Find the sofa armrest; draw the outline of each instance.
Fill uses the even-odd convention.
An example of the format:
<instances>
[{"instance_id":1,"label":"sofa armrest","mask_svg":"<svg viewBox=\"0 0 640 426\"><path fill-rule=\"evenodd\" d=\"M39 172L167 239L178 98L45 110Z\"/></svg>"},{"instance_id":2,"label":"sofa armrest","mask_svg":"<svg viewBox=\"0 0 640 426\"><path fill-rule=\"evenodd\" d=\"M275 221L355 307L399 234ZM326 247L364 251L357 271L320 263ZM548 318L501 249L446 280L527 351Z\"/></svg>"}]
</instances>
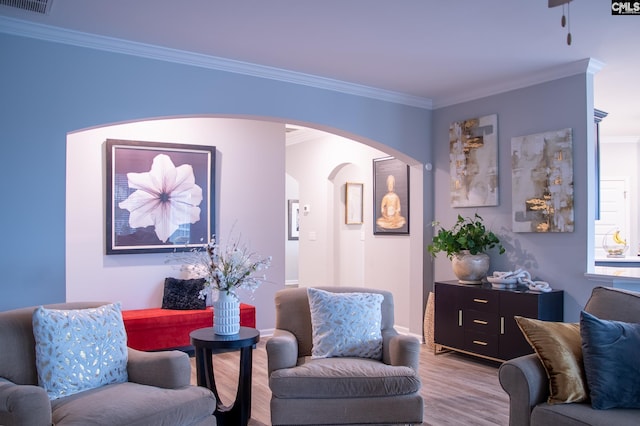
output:
<instances>
[{"instance_id":1,"label":"sofa armrest","mask_svg":"<svg viewBox=\"0 0 640 426\"><path fill-rule=\"evenodd\" d=\"M499 380L502 387L507 393L510 401L509 416L509 424L512 426L528 426L530 423L530 417L532 409L537 405L546 401L549 395L549 384L547 374L537 355L531 354L510 360L502 364L499 369Z\"/></svg>"},{"instance_id":2,"label":"sofa armrest","mask_svg":"<svg viewBox=\"0 0 640 426\"><path fill-rule=\"evenodd\" d=\"M383 332L383 361L388 364L396 366L406 366L412 368L418 374L420 351L420 342L416 337L407 335L401 335L394 331L389 332Z\"/></svg>"},{"instance_id":3,"label":"sofa armrest","mask_svg":"<svg viewBox=\"0 0 640 426\"><path fill-rule=\"evenodd\" d=\"M51 426L52 422L52 414L50 401L44 388L32 385L19 385L0 377L0 424L8 426L17 425Z\"/></svg>"},{"instance_id":4,"label":"sofa armrest","mask_svg":"<svg viewBox=\"0 0 640 426\"><path fill-rule=\"evenodd\" d=\"M266 350L268 361L268 376L270 376L272 372L279 369L295 367L297 365L298 353L298 343L296 338L291 332L280 329L276 329L273 335L266 343Z\"/></svg>"},{"instance_id":5,"label":"sofa armrest","mask_svg":"<svg viewBox=\"0 0 640 426\"><path fill-rule=\"evenodd\" d=\"M142 352L128 347L128 359L127 370L130 382L170 389L178 388L190 385L191 375L191 367L189 356L185 353L177 350L153 352Z\"/></svg>"}]
</instances>

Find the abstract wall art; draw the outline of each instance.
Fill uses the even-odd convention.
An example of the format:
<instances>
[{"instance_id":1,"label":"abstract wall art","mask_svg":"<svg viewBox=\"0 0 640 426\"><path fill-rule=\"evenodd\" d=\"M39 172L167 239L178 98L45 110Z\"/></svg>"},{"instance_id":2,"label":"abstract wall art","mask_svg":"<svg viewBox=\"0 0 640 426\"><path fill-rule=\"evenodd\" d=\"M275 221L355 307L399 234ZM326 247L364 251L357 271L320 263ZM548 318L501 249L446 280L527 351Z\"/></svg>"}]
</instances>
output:
<instances>
[{"instance_id":1,"label":"abstract wall art","mask_svg":"<svg viewBox=\"0 0 640 426\"><path fill-rule=\"evenodd\" d=\"M450 157L450 183L451 207L498 206L498 195L497 116L496 114L451 123L449 131Z\"/></svg>"},{"instance_id":2,"label":"abstract wall art","mask_svg":"<svg viewBox=\"0 0 640 426\"><path fill-rule=\"evenodd\" d=\"M512 166L512 232L574 232L573 176L572 153L572 128L511 138Z\"/></svg>"}]
</instances>

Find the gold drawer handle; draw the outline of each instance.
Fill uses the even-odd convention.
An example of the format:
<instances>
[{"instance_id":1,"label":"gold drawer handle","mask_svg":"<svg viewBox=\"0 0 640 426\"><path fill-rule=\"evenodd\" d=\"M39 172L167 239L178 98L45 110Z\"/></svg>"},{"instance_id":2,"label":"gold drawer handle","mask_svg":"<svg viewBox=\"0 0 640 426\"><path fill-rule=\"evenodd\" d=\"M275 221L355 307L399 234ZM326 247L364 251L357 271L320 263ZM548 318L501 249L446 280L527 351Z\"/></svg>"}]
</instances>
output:
<instances>
[{"instance_id":1,"label":"gold drawer handle","mask_svg":"<svg viewBox=\"0 0 640 426\"><path fill-rule=\"evenodd\" d=\"M488 343L481 341L474 340L473 343L479 345L483 346L487 346L488 344Z\"/></svg>"},{"instance_id":2,"label":"gold drawer handle","mask_svg":"<svg viewBox=\"0 0 640 426\"><path fill-rule=\"evenodd\" d=\"M458 325L460 328L463 324L463 312L464 311L460 310L458 312Z\"/></svg>"},{"instance_id":3,"label":"gold drawer handle","mask_svg":"<svg viewBox=\"0 0 640 426\"><path fill-rule=\"evenodd\" d=\"M488 303L488 300L484 299L480 299L474 298L473 301L479 303L486 303L484 304Z\"/></svg>"},{"instance_id":4,"label":"gold drawer handle","mask_svg":"<svg viewBox=\"0 0 640 426\"><path fill-rule=\"evenodd\" d=\"M474 319L473 322L477 324L486 325L489 323L487 321Z\"/></svg>"}]
</instances>

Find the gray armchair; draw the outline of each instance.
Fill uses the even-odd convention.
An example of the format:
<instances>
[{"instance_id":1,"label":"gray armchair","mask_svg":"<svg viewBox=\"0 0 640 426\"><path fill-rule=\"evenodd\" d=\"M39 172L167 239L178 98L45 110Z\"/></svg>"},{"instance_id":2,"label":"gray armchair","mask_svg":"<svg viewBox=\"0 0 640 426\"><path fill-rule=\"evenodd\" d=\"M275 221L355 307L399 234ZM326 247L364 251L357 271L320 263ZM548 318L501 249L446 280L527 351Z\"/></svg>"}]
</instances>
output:
<instances>
[{"instance_id":1,"label":"gray armchair","mask_svg":"<svg viewBox=\"0 0 640 426\"><path fill-rule=\"evenodd\" d=\"M187 354L177 351L153 352L142 352L129 348L127 369L129 381L125 383L112 384L74 394L50 401L46 391L38 385L36 365L35 342L32 325L32 315L36 307L0 312L0 398L0 425L6 426L21 425L37 426L64 425L150 425L216 425L214 414L216 402L212 392L205 388L190 385L191 365ZM105 303L89 302L79 302L44 306L53 309L80 309L100 306Z\"/></svg>"},{"instance_id":2,"label":"gray armchair","mask_svg":"<svg viewBox=\"0 0 640 426\"><path fill-rule=\"evenodd\" d=\"M615 426L640 425L640 409L619 409L597 410L592 408L590 402L555 404L546 403L550 393L549 380L544 367L535 353L510 360L502 364L499 370L499 380L502 387L509 395L509 426L580 425ZM596 287L585 306L584 310L602 319L640 323L640 293L605 287Z\"/></svg>"},{"instance_id":3,"label":"gray armchair","mask_svg":"<svg viewBox=\"0 0 640 426\"><path fill-rule=\"evenodd\" d=\"M421 424L423 417L423 400L420 394L421 385L418 371L420 344L417 338L398 334L394 327L394 311L393 298L390 292L354 287L321 287L322 290L334 292L366 292L383 294L382 323L383 355L381 361L363 358L344 357L312 359L312 329L310 308L306 288L280 290L275 296L276 314L276 329L273 336L266 343L269 383L272 392L271 407L272 425L371 424Z\"/></svg>"}]
</instances>

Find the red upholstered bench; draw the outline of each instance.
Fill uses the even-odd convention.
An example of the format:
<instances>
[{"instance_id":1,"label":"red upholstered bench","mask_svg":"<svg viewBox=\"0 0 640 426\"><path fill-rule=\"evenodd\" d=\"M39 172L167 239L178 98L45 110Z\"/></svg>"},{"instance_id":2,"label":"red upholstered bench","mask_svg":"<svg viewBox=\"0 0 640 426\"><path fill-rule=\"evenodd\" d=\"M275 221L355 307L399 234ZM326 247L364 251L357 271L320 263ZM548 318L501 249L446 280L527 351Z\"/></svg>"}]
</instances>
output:
<instances>
[{"instance_id":1,"label":"red upholstered bench","mask_svg":"<svg viewBox=\"0 0 640 426\"><path fill-rule=\"evenodd\" d=\"M126 310L122 312L128 339L128 346L134 349L146 351L191 347L189 333L194 330L206 327L213 327L213 311L210 307L204 310L174 310L158 308L131 310ZM256 324L255 306L240 303L240 325L255 328Z\"/></svg>"}]
</instances>

